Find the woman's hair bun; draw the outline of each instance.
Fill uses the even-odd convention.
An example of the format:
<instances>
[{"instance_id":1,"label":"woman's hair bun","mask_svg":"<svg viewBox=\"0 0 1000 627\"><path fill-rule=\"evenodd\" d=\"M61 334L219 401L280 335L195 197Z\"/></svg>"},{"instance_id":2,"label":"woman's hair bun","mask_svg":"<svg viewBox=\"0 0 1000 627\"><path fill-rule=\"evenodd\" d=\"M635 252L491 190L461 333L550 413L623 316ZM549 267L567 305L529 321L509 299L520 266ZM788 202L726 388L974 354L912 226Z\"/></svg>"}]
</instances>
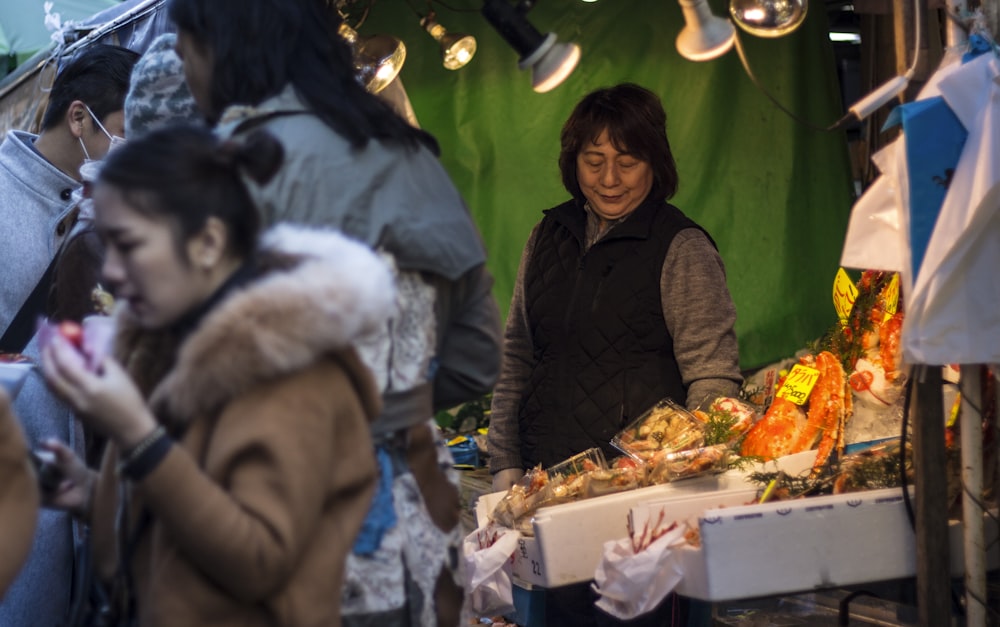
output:
<instances>
[{"instance_id":1,"label":"woman's hair bun","mask_svg":"<svg viewBox=\"0 0 1000 627\"><path fill-rule=\"evenodd\" d=\"M282 145L274 136L263 130L258 130L241 140L232 140L224 142L219 146L219 158L228 165L238 168L244 173L259 184L267 183L277 172L282 164L284 157L284 150Z\"/></svg>"}]
</instances>

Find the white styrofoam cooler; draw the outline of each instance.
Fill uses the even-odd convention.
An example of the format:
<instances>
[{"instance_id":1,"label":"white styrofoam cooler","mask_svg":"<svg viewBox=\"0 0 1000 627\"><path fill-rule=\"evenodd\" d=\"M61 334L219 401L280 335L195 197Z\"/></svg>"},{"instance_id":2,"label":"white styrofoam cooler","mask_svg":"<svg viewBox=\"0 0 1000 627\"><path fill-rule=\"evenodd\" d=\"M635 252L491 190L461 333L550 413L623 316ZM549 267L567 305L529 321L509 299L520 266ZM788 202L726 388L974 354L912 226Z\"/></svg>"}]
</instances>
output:
<instances>
[{"instance_id":1,"label":"white styrofoam cooler","mask_svg":"<svg viewBox=\"0 0 1000 627\"><path fill-rule=\"evenodd\" d=\"M796 592L914 576L917 572L915 539L900 488L751 505L758 487L735 470L723 474L696 478L539 509L532 520L535 536L522 538L513 557L512 574L520 587L556 587L593 579L605 542L627 536L627 518L656 520L663 509L664 519L699 524L702 546L676 548L676 565L685 573L675 592L705 601L723 601ZM963 569L961 523L950 521L949 534L952 576L961 576ZM793 475L812 465L814 451L778 459L777 466ZM985 517L989 568L1000 565L1000 547L994 541L999 532L992 518ZM476 505L480 526L505 493L500 492L481 496Z\"/></svg>"},{"instance_id":2,"label":"white styrofoam cooler","mask_svg":"<svg viewBox=\"0 0 1000 627\"><path fill-rule=\"evenodd\" d=\"M901 488L895 488L771 503L705 510L700 518L701 548L686 546L677 551L678 564L684 575L675 592L707 601L722 601L804 591L916 576L915 536L907 514ZM961 576L963 569L960 522L952 521L949 526L952 576ZM997 536L996 525L987 518L987 545ZM988 557L993 565L997 563L998 550L995 546Z\"/></svg>"},{"instance_id":3,"label":"white styrofoam cooler","mask_svg":"<svg viewBox=\"0 0 1000 627\"><path fill-rule=\"evenodd\" d=\"M600 561L604 542L627 536L627 518L632 507L644 502L661 501L670 496L708 495L712 497L697 510L684 516L695 515L703 509L726 503L718 500L718 495L740 493L751 499L756 488L748 483L742 473L732 471L722 474L699 477L538 509L532 520L535 536L522 538L514 555L512 574L519 582L542 587L554 587L591 580ZM481 526L486 523L489 514L506 492L498 492L481 496L476 503L477 521Z\"/></svg>"}]
</instances>

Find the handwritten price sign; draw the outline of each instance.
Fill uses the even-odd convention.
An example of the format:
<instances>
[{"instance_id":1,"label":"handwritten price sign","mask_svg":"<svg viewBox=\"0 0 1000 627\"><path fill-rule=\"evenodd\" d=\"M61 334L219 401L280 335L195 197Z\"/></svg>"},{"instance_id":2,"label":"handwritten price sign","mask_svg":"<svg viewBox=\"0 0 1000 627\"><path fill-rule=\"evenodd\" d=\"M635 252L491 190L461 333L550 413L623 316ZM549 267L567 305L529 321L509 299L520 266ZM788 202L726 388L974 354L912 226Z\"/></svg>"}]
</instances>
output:
<instances>
[{"instance_id":1,"label":"handwritten price sign","mask_svg":"<svg viewBox=\"0 0 1000 627\"><path fill-rule=\"evenodd\" d=\"M796 364L787 375L781 387L777 392L777 396L785 399L799 405L805 404L819 376L819 370L799 364Z\"/></svg>"},{"instance_id":2,"label":"handwritten price sign","mask_svg":"<svg viewBox=\"0 0 1000 627\"><path fill-rule=\"evenodd\" d=\"M842 267L838 271L833 284L833 303L839 319L845 324L853 307L858 291L854 283Z\"/></svg>"},{"instance_id":3,"label":"handwritten price sign","mask_svg":"<svg viewBox=\"0 0 1000 627\"><path fill-rule=\"evenodd\" d=\"M890 281L883 294L886 308L885 320L887 320L898 310L899 290L899 285L900 281L898 273L895 273Z\"/></svg>"}]
</instances>

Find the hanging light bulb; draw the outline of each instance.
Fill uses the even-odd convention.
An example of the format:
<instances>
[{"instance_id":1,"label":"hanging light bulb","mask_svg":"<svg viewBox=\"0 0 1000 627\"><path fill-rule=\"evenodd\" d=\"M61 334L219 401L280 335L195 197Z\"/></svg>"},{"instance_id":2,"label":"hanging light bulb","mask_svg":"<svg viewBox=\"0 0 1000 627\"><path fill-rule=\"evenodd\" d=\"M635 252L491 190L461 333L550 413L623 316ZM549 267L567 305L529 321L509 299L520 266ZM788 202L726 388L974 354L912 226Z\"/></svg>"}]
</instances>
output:
<instances>
[{"instance_id":1,"label":"hanging light bulb","mask_svg":"<svg viewBox=\"0 0 1000 627\"><path fill-rule=\"evenodd\" d=\"M527 20L526 13L532 4L531 0L522 0L516 8L511 5L505 0L485 0L480 12L490 24L514 49L520 55L519 68L523 70L532 68L532 86L535 92L543 93L555 88L571 74L579 60L581 54L579 46L572 44L559 43L554 32L544 36Z\"/></svg>"},{"instance_id":2,"label":"hanging light bulb","mask_svg":"<svg viewBox=\"0 0 1000 627\"><path fill-rule=\"evenodd\" d=\"M420 20L420 24L440 45L443 63L444 67L451 70L456 70L466 65L473 57L477 48L477 42L473 36L462 33L450 33L436 21L435 12L431 12Z\"/></svg>"},{"instance_id":3,"label":"hanging light bulb","mask_svg":"<svg viewBox=\"0 0 1000 627\"><path fill-rule=\"evenodd\" d=\"M354 63L358 78L370 93L378 94L396 78L405 62L406 50L402 41L389 35L376 35L362 37L342 20L338 33L350 43L354 52Z\"/></svg>"},{"instance_id":4,"label":"hanging light bulb","mask_svg":"<svg viewBox=\"0 0 1000 627\"><path fill-rule=\"evenodd\" d=\"M747 32L756 36L766 38L776 38L792 32L798 28L804 21L807 13L807 0L730 0L729 13L738 26Z\"/></svg>"},{"instance_id":5,"label":"hanging light bulb","mask_svg":"<svg viewBox=\"0 0 1000 627\"><path fill-rule=\"evenodd\" d=\"M679 0L686 24L676 39L676 47L681 56L691 61L702 61L714 59L728 52L735 42L735 30L728 20L715 16L705 0Z\"/></svg>"}]
</instances>

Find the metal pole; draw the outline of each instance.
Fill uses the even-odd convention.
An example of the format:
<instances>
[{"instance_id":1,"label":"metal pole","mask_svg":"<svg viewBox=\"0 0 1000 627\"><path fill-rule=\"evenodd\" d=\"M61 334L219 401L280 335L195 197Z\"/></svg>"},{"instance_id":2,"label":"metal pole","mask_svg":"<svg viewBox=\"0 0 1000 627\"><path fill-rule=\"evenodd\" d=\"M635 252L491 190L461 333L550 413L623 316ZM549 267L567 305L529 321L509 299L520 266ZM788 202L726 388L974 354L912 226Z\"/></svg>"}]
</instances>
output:
<instances>
[{"instance_id":1,"label":"metal pole","mask_svg":"<svg viewBox=\"0 0 1000 627\"><path fill-rule=\"evenodd\" d=\"M962 365L960 382L961 398L961 410L960 435L963 491L962 495L964 574L966 597L967 625L986 625L986 608L984 604L987 597L985 547L983 510L980 505L983 492L982 449L982 392L981 369L978 365Z\"/></svg>"},{"instance_id":2,"label":"metal pole","mask_svg":"<svg viewBox=\"0 0 1000 627\"><path fill-rule=\"evenodd\" d=\"M961 46L964 47L968 42L968 35L964 29L952 19L946 18L945 42L947 49L954 49ZM945 9L955 17L962 18L967 11L967 0L949 0Z\"/></svg>"},{"instance_id":3,"label":"metal pole","mask_svg":"<svg viewBox=\"0 0 1000 627\"><path fill-rule=\"evenodd\" d=\"M916 497L915 498L918 619L920 627L941 627L950 624L950 572L947 509L946 469L941 366L920 365L915 367L915 399L911 410L913 434Z\"/></svg>"}]
</instances>

